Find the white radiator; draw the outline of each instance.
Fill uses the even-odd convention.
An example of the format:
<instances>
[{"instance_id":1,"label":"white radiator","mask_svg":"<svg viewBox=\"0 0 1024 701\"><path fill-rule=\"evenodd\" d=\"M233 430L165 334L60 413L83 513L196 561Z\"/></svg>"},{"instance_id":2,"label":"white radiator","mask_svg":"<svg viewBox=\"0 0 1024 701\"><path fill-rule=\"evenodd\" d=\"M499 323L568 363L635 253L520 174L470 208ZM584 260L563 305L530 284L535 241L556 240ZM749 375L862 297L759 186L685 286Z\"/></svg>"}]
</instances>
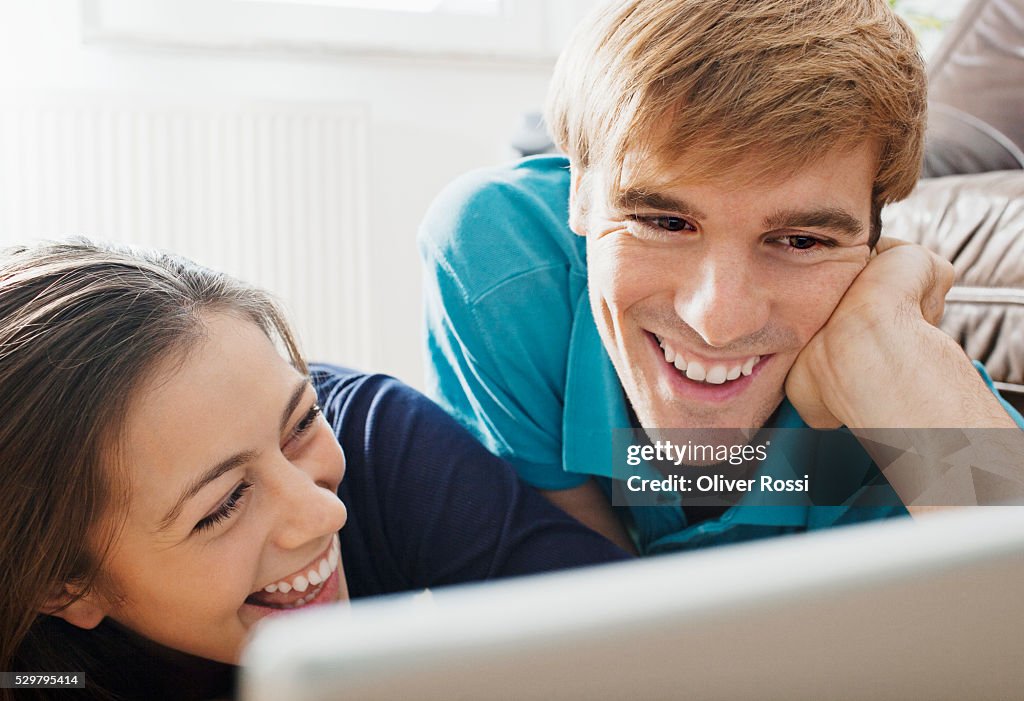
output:
<instances>
[{"instance_id":1,"label":"white radiator","mask_svg":"<svg viewBox=\"0 0 1024 701\"><path fill-rule=\"evenodd\" d=\"M363 367L369 366L369 326L367 278L367 116L361 107L266 103L179 105L74 98L57 100L20 100L0 105L0 245L77 234L168 249L271 290L285 304L308 357Z\"/></svg>"}]
</instances>

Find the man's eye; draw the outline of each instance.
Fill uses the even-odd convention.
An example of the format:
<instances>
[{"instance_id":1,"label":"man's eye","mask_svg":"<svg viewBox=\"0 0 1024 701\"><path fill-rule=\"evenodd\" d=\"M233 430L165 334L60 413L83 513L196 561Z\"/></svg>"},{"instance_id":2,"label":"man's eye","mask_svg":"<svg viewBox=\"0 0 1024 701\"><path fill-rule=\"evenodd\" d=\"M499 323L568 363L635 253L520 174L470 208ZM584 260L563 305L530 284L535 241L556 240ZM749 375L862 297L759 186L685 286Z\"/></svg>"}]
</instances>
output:
<instances>
[{"instance_id":1,"label":"man's eye","mask_svg":"<svg viewBox=\"0 0 1024 701\"><path fill-rule=\"evenodd\" d=\"M691 231L693 228L687 220L678 217L664 216L650 218L655 225L664 230L675 232L687 230L687 226Z\"/></svg>"},{"instance_id":2,"label":"man's eye","mask_svg":"<svg viewBox=\"0 0 1024 701\"><path fill-rule=\"evenodd\" d=\"M784 253L796 256L811 256L821 254L837 245L835 241L808 235L784 235L772 239L768 242L776 246L781 246Z\"/></svg>"},{"instance_id":3,"label":"man's eye","mask_svg":"<svg viewBox=\"0 0 1024 701\"><path fill-rule=\"evenodd\" d=\"M807 250L813 248L816 244L823 243L818 239L807 236L788 236L786 239L790 247L799 250Z\"/></svg>"},{"instance_id":4,"label":"man's eye","mask_svg":"<svg viewBox=\"0 0 1024 701\"><path fill-rule=\"evenodd\" d=\"M697 231L696 227L688 220L681 217L666 215L647 215L635 213L637 214L627 214L625 218L637 224L632 233L640 238L648 237L659 238L662 232L674 233L679 232L693 232Z\"/></svg>"}]
</instances>

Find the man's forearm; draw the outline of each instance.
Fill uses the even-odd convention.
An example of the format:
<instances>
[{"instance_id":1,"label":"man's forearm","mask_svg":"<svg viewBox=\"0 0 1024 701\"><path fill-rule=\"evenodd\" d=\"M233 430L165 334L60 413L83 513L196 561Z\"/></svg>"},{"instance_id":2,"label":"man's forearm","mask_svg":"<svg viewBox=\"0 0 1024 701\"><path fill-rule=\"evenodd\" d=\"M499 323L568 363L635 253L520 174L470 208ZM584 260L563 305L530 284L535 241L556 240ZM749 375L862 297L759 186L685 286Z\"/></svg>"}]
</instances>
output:
<instances>
[{"instance_id":1,"label":"man's forearm","mask_svg":"<svg viewBox=\"0 0 1024 701\"><path fill-rule=\"evenodd\" d=\"M855 434L909 510L916 515L932 507L1024 503L1024 434L992 393L962 349L943 332L921 321L913 331L875 347L878 354L872 376L859 382L839 383L848 390L836 404L839 418Z\"/></svg>"},{"instance_id":2,"label":"man's forearm","mask_svg":"<svg viewBox=\"0 0 1024 701\"><path fill-rule=\"evenodd\" d=\"M858 352L870 353L875 356L852 376L841 370L846 364L840 361L831 385L833 391L832 406L838 420L852 429L875 428L1017 428L1016 424L986 385L970 360L956 342L940 330L920 320L904 333L894 334L886 329L866 329L865 334L879 337L858 347Z\"/></svg>"}]
</instances>

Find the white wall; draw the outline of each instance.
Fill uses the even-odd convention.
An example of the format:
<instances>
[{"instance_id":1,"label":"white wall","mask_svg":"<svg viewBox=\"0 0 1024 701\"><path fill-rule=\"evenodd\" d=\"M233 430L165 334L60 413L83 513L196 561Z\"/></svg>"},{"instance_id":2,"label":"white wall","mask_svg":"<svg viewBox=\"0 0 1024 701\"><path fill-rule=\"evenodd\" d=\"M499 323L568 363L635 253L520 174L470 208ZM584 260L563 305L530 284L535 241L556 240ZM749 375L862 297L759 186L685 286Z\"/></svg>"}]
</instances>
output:
<instances>
[{"instance_id":1,"label":"white wall","mask_svg":"<svg viewBox=\"0 0 1024 701\"><path fill-rule=\"evenodd\" d=\"M542 105L552 62L518 62L471 59L374 58L367 56L307 52L137 48L83 43L80 0L0 0L0 99L15 99L24 92L101 95L116 97L168 98L187 103L223 99L365 104L370 116L367 150L369 162L366 205L369 232L366 304L370 318L366 351L360 359L329 351L324 359L391 373L415 385L422 385L420 338L420 274L414 241L416 228L429 202L444 184L463 171L512 158L507 144L523 113ZM559 0L564 25L595 0ZM932 0L905 0L904 5L917 12L933 10ZM79 231L103 238L103 232ZM958 10L965 0L953 0Z\"/></svg>"},{"instance_id":2,"label":"white wall","mask_svg":"<svg viewBox=\"0 0 1024 701\"><path fill-rule=\"evenodd\" d=\"M122 98L134 96L168 98L184 102L223 99L366 103L371 119L369 134L369 306L372 324L367 369L389 372L416 386L422 383L420 339L420 275L414 239L416 228L432 197L452 178L467 170L511 158L507 143L523 112L537 109L543 101L551 63L508 63L440 59L346 57L314 54L131 48L82 44L78 0L0 0L0 97L17 100L23 93L98 93ZM324 359L344 363L353 359L333 357Z\"/></svg>"}]
</instances>

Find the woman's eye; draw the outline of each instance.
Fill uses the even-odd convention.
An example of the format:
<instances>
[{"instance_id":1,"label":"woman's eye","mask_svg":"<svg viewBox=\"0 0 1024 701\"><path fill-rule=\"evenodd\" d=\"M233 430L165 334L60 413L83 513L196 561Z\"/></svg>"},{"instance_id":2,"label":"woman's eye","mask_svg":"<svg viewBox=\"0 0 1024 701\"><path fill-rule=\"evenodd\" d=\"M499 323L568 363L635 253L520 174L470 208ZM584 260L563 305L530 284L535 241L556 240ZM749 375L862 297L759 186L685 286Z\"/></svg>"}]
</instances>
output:
<instances>
[{"instance_id":1,"label":"woman's eye","mask_svg":"<svg viewBox=\"0 0 1024 701\"><path fill-rule=\"evenodd\" d=\"M243 481L245 482L240 483L228 498L216 511L200 520L193 529L193 533L200 533L212 528L232 515L248 490L252 487L252 483Z\"/></svg>"},{"instance_id":2,"label":"woman's eye","mask_svg":"<svg viewBox=\"0 0 1024 701\"><path fill-rule=\"evenodd\" d=\"M313 427L317 419L322 413L321 407L315 403L298 423L294 425L290 433L286 438L282 446L282 450L294 450L293 444L303 439L310 431Z\"/></svg>"},{"instance_id":3,"label":"woman's eye","mask_svg":"<svg viewBox=\"0 0 1024 701\"><path fill-rule=\"evenodd\" d=\"M300 436L310 429L322 412L321 408L318 404L314 404L309 411L295 427L292 434L297 437Z\"/></svg>"}]
</instances>

